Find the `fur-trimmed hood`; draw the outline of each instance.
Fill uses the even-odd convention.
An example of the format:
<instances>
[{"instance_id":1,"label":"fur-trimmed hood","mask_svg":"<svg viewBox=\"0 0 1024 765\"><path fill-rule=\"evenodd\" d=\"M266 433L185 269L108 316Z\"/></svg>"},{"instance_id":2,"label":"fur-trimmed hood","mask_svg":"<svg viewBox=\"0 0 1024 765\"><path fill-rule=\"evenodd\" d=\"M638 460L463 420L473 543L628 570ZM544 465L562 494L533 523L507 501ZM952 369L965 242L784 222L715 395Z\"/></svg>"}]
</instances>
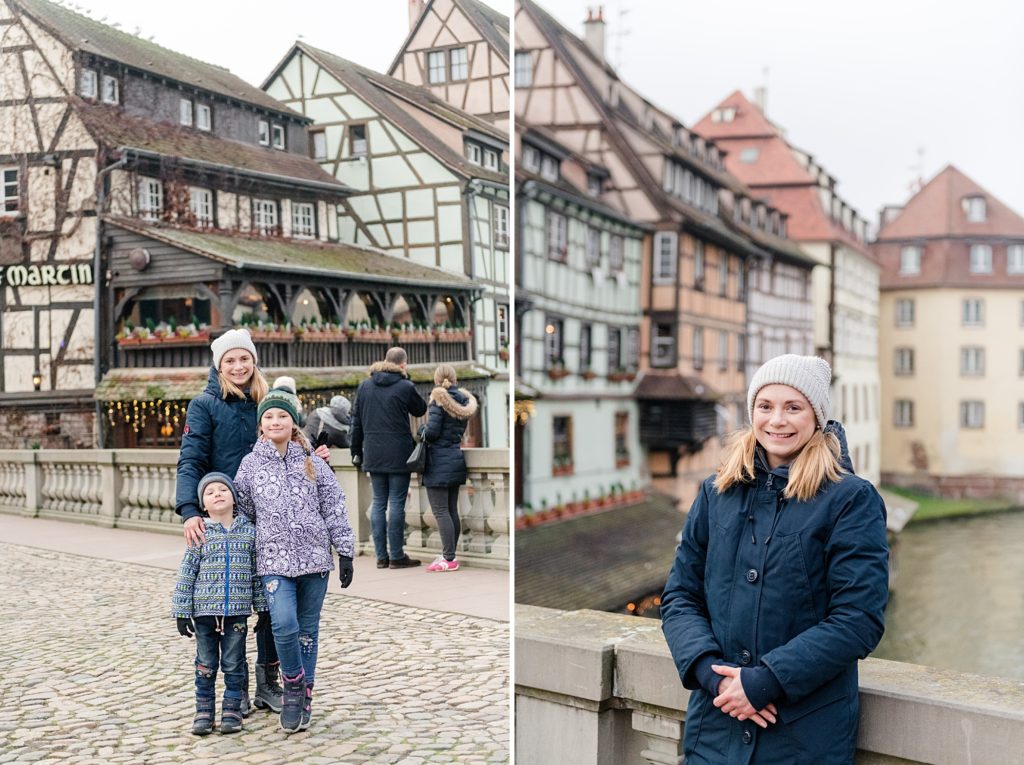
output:
<instances>
[{"instance_id":1,"label":"fur-trimmed hood","mask_svg":"<svg viewBox=\"0 0 1024 765\"><path fill-rule=\"evenodd\" d=\"M438 385L432 390L429 401L440 407L453 418L461 420L467 420L473 417L478 409L478 403L475 397L468 391L461 389L457 389L469 399L465 405L459 403L450 393L448 389Z\"/></svg>"},{"instance_id":2,"label":"fur-trimmed hood","mask_svg":"<svg viewBox=\"0 0 1024 765\"><path fill-rule=\"evenodd\" d=\"M375 363L369 367L369 373L374 382L378 384L389 385L402 379L408 379L409 375L401 366L387 361L381 361ZM393 374L398 377L389 377Z\"/></svg>"}]
</instances>

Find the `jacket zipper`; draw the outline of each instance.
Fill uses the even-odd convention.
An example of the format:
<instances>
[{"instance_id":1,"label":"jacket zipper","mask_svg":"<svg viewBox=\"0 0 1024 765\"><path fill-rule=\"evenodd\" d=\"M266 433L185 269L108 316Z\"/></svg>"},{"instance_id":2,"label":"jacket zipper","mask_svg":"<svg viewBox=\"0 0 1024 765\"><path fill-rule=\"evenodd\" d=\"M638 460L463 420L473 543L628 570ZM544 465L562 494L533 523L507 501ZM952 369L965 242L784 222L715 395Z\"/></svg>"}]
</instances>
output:
<instances>
[{"instance_id":1,"label":"jacket zipper","mask_svg":"<svg viewBox=\"0 0 1024 765\"><path fill-rule=\"evenodd\" d=\"M230 569L230 547L229 540L230 532L228 532L224 538L226 564L225 567L225 577L224 614L225 620L228 616L229 608Z\"/></svg>"}]
</instances>

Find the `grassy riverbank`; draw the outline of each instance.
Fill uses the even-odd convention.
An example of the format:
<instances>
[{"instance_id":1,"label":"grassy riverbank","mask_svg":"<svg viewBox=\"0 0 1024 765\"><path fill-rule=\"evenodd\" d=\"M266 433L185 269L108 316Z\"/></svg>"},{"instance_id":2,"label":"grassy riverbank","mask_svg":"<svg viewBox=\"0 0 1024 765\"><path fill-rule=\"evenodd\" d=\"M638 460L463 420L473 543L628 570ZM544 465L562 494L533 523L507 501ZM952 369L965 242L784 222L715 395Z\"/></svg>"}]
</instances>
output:
<instances>
[{"instance_id":1,"label":"grassy riverbank","mask_svg":"<svg viewBox=\"0 0 1024 765\"><path fill-rule=\"evenodd\" d=\"M918 508L911 519L911 523L944 518L966 516L1010 510L1016 506L1005 499L947 499L930 496L922 493L890 486L884 486L885 490L917 502Z\"/></svg>"}]
</instances>

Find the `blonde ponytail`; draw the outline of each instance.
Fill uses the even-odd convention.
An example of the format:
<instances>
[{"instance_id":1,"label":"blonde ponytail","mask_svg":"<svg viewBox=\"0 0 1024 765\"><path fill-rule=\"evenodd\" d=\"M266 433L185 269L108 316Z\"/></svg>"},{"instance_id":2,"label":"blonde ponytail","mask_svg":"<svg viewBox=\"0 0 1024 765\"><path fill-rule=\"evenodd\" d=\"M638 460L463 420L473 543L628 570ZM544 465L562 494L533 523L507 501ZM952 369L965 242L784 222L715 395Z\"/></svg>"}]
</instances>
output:
<instances>
[{"instance_id":1,"label":"blonde ponytail","mask_svg":"<svg viewBox=\"0 0 1024 765\"><path fill-rule=\"evenodd\" d=\"M306 476L312 481L316 482L316 472L311 458L312 454L312 447L308 439L302 430L297 425L293 425L292 437L291 440L298 444L306 454L305 469Z\"/></svg>"}]
</instances>

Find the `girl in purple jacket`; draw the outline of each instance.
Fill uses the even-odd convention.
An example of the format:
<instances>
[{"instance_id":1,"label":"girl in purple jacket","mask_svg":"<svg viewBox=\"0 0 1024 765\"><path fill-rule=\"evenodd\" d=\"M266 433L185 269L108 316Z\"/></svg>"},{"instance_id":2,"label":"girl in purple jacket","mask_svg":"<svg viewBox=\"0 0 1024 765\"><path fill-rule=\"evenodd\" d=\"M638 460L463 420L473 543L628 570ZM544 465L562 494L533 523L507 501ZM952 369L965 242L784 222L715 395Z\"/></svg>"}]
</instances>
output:
<instances>
[{"instance_id":1,"label":"girl in purple jacket","mask_svg":"<svg viewBox=\"0 0 1024 765\"><path fill-rule=\"evenodd\" d=\"M332 545L339 555L339 572L342 589L352 582L354 543L345 505L345 497L330 467L314 453L299 427L299 401L289 390L274 388L265 395L258 408L259 437L251 453L243 458L235 480L238 497L238 511L256 524L257 567L271 613L272 631L279 656L284 684L284 698L280 724L287 733L306 728L310 725L312 693L318 646L319 619L327 587L327 576L333 568Z\"/></svg>"}]
</instances>

